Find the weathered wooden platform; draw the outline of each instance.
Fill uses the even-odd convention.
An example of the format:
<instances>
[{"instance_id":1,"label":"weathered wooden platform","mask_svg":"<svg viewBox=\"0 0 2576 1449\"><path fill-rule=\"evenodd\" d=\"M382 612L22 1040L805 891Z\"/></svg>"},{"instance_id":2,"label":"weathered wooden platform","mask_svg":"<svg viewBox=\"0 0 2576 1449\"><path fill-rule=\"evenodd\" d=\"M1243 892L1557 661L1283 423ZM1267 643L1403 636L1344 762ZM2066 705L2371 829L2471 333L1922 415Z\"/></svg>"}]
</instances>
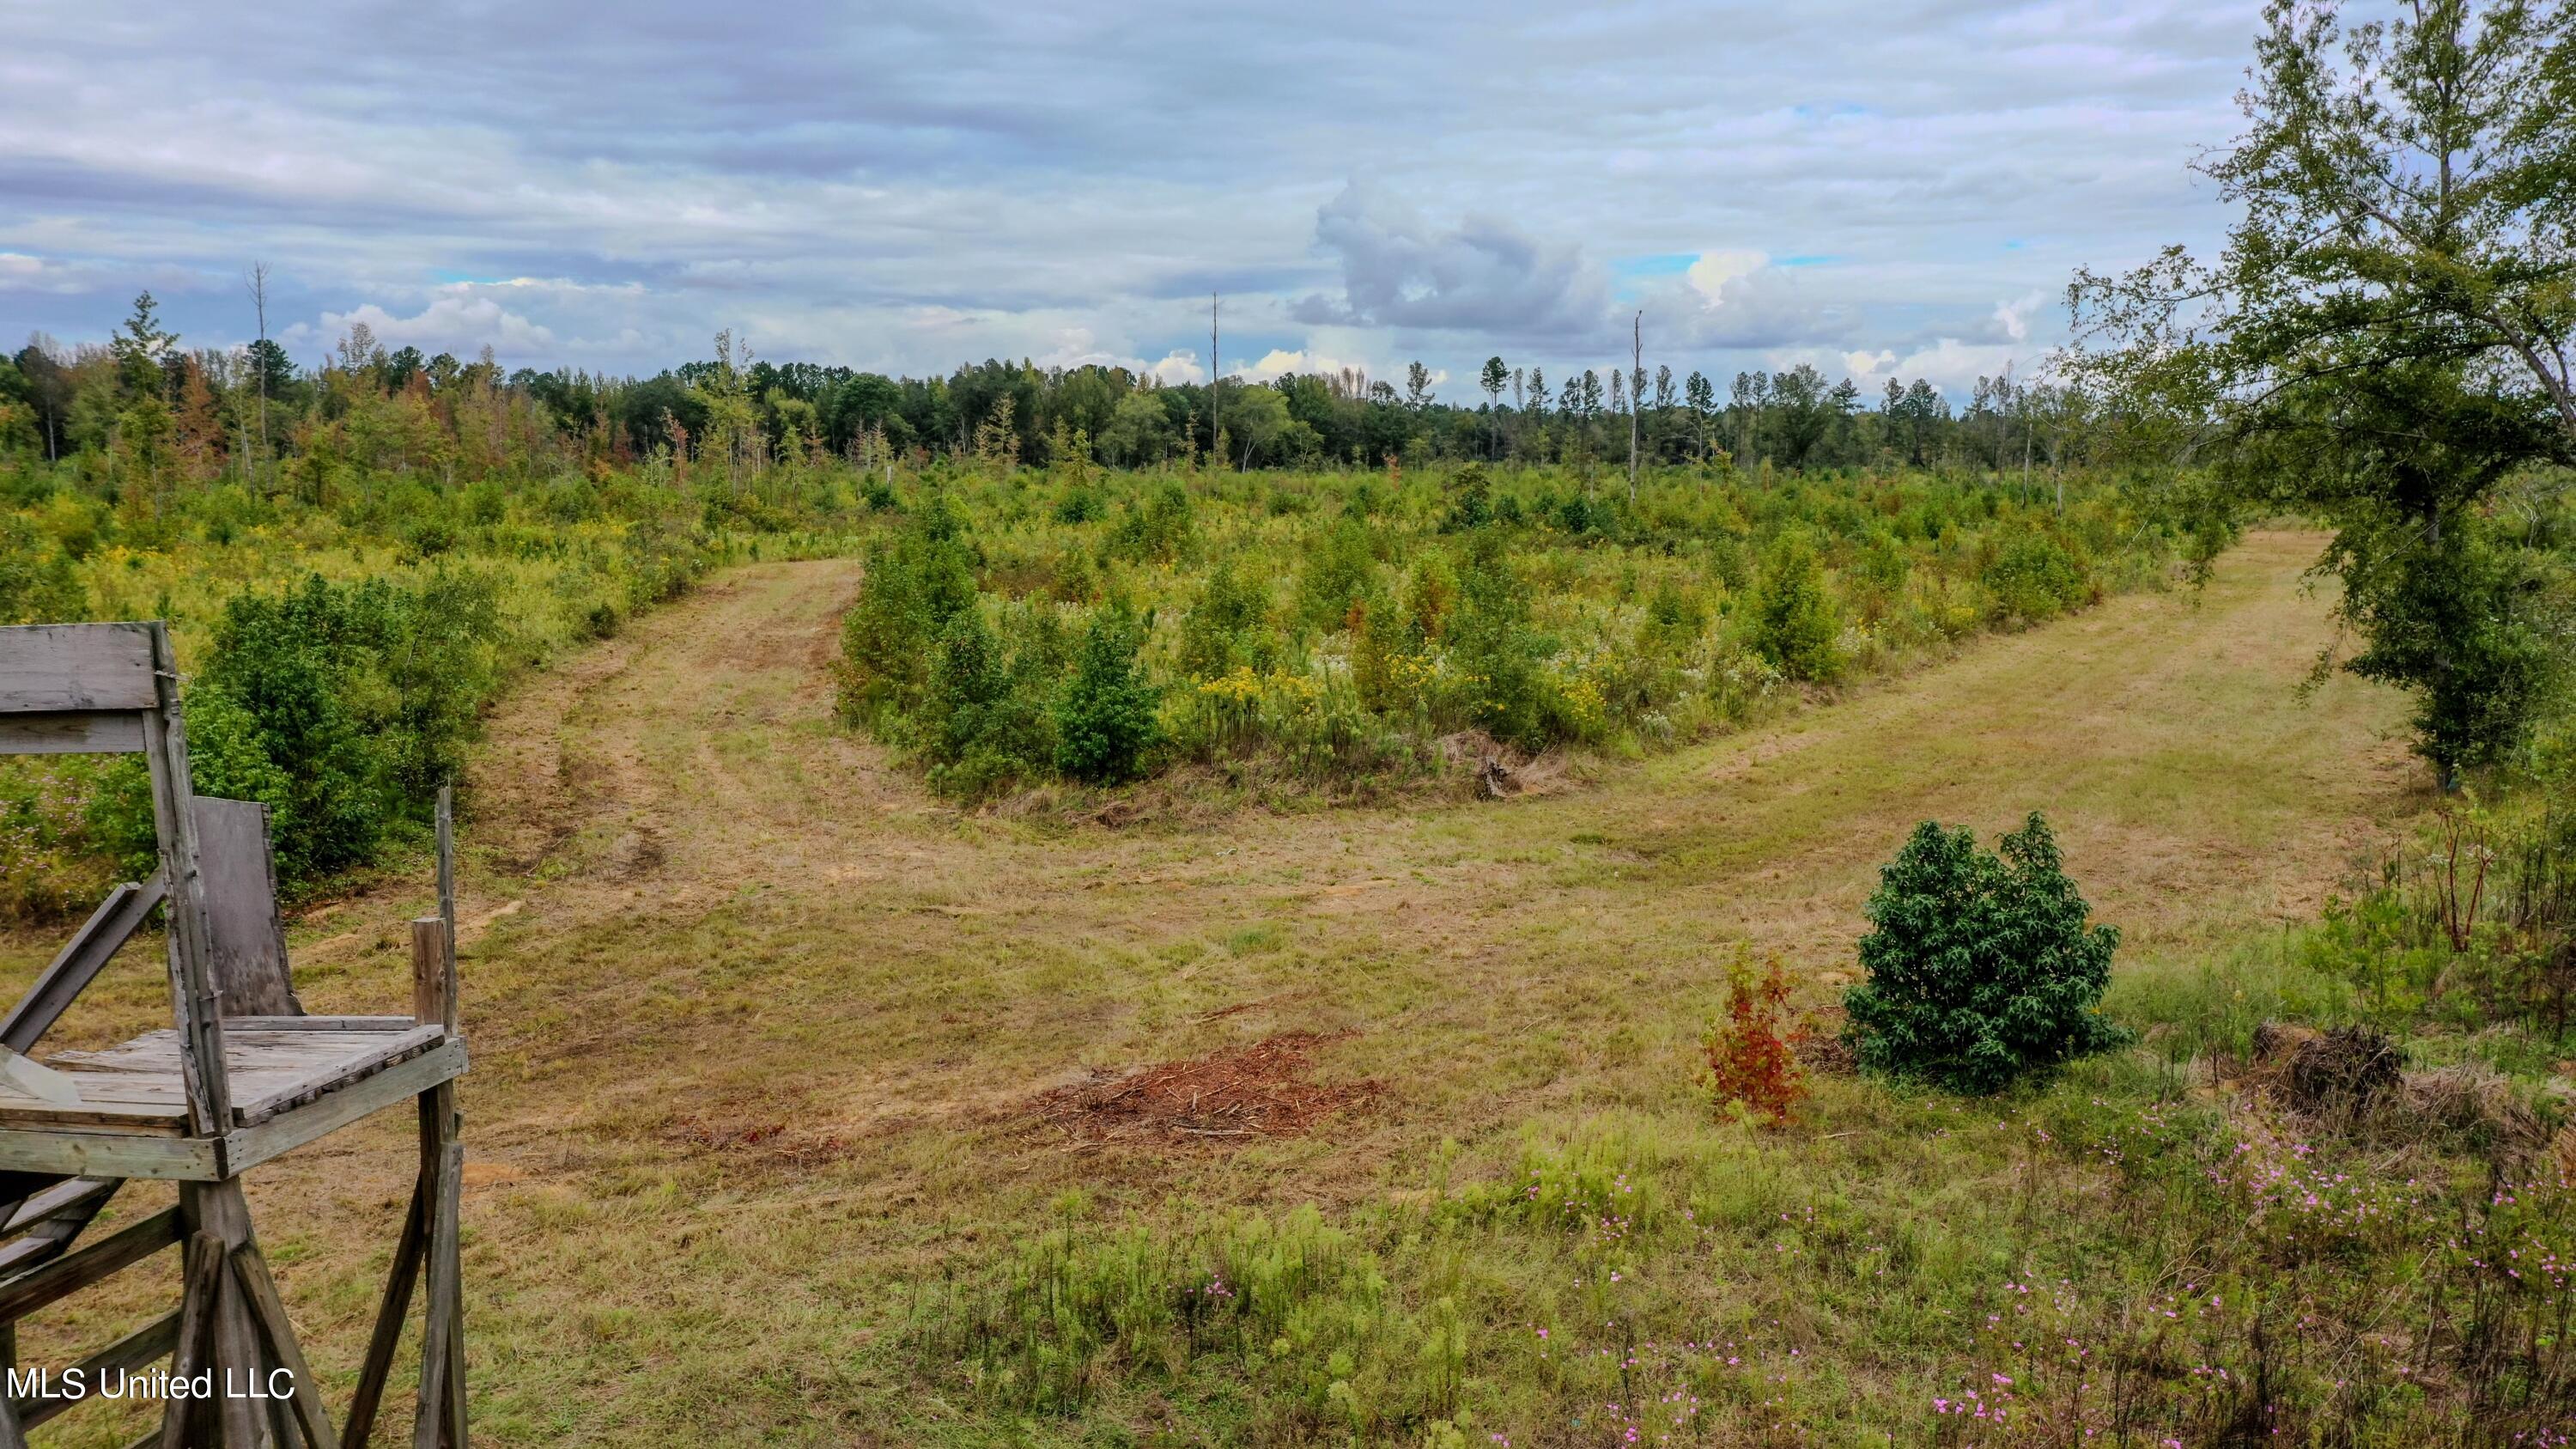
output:
<instances>
[{"instance_id":1,"label":"weathered wooden platform","mask_svg":"<svg viewBox=\"0 0 2576 1449\"><path fill-rule=\"evenodd\" d=\"M462 1039L409 1017L241 1017L227 1021L223 1041L226 1074L233 1094L231 1131L216 1137L191 1136L179 1038L175 1030L158 1030L102 1051L66 1051L45 1059L44 1064L67 1075L81 1095L79 1103L55 1103L0 1088L0 1169L211 1181L244 1170L362 1115L455 1078L466 1065Z\"/></svg>"}]
</instances>

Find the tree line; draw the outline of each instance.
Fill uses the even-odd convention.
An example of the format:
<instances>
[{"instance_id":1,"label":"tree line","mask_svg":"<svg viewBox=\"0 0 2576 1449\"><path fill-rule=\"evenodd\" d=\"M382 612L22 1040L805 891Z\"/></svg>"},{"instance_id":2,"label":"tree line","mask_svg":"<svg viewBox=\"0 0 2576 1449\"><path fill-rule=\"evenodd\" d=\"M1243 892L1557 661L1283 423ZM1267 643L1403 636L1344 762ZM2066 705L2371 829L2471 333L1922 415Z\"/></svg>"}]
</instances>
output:
<instances>
[{"instance_id":1,"label":"tree line","mask_svg":"<svg viewBox=\"0 0 2576 1449\"><path fill-rule=\"evenodd\" d=\"M109 483L157 488L234 476L319 494L335 467L449 474L586 465L617 468L657 456L740 475L784 461L968 458L1051 465L1079 451L1084 461L1139 469L1183 460L1230 467L1380 467L1451 459L1609 469L1644 464L1791 468L1905 466L2028 473L2081 461L2100 410L2079 388L1983 377L1959 409L1927 381L1888 380L1876 401L1809 365L1738 373L1724 392L1699 371L1677 378L1669 366L1559 371L1489 359L1476 379L1481 400L1444 401L1427 366L1410 363L1401 387L1356 370L1174 383L1119 365L1048 366L992 359L924 378L756 358L738 338L721 333L711 355L641 379L573 369L503 371L487 349L473 361L383 344L358 323L317 366L298 366L272 338L234 349L183 349L146 292L106 345L63 346L40 336L0 363L0 455L73 462Z\"/></svg>"}]
</instances>

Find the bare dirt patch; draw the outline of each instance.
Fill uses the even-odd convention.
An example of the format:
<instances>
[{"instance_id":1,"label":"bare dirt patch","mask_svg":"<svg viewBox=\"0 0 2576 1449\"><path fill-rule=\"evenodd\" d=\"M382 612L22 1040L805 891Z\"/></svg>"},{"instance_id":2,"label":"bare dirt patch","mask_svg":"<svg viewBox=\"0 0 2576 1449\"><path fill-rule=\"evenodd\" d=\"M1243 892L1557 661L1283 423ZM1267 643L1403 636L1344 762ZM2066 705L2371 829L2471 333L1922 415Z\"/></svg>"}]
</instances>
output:
<instances>
[{"instance_id":1,"label":"bare dirt patch","mask_svg":"<svg viewBox=\"0 0 2576 1449\"><path fill-rule=\"evenodd\" d=\"M1323 1084L1311 1080L1313 1048L1340 1037L1300 1032L1273 1036L1246 1046L1052 1091L1035 1099L1035 1116L1086 1142L1152 1136L1172 1141L1216 1143L1303 1134L1325 1116L1377 1098L1385 1089L1375 1079Z\"/></svg>"}]
</instances>

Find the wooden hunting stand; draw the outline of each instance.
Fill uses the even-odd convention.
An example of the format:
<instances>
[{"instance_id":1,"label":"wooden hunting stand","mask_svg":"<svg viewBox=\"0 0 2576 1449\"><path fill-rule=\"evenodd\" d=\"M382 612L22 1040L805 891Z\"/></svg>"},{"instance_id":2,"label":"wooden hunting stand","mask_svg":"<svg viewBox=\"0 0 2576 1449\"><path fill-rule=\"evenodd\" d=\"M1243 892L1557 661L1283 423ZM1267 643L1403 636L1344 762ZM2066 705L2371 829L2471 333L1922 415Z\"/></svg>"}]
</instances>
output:
<instances>
[{"instance_id":1,"label":"wooden hunting stand","mask_svg":"<svg viewBox=\"0 0 2576 1449\"><path fill-rule=\"evenodd\" d=\"M179 1379L211 1374L213 1399L168 1398L160 1431L139 1442L188 1449L357 1449L369 1440L418 1278L428 1279L415 1449L467 1445L457 1226L462 1150L453 1083L467 1059L456 1016L452 842L448 796L439 799L439 916L413 921L414 1012L406 1017L308 1017L293 993L269 853L266 806L192 794L176 671L163 624L0 627L0 753L143 753L148 767L161 869L148 881L118 886L0 1025L0 1045L23 1057L156 906L165 904L172 1025L103 1051L54 1053L43 1070L0 1057L0 1357L14 1368L17 1319L174 1244L184 1248L181 1305L81 1361L92 1393L102 1373L145 1371L166 1361ZM240 1177L250 1168L406 1098L417 1103L420 1139L418 1180L349 1414L336 1433L254 1235ZM84 1243L80 1235L127 1179L175 1180L179 1203ZM80 1401L0 1393L0 1449L25 1445L25 1431Z\"/></svg>"}]
</instances>

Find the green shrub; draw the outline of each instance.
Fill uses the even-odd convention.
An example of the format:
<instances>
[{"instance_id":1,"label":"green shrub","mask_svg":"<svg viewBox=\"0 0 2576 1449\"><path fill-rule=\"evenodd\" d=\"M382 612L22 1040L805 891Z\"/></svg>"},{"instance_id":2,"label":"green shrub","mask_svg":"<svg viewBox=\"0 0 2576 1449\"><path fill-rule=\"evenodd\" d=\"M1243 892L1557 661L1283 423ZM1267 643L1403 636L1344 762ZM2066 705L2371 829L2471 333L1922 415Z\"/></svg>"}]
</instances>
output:
<instances>
[{"instance_id":1,"label":"green shrub","mask_svg":"<svg viewBox=\"0 0 2576 1449\"><path fill-rule=\"evenodd\" d=\"M1180 482L1167 479L1157 484L1142 503L1131 502L1109 542L1111 554L1140 562L1177 560L1187 556L1196 540L1194 513L1187 492Z\"/></svg>"},{"instance_id":2,"label":"green shrub","mask_svg":"<svg viewBox=\"0 0 2576 1449\"><path fill-rule=\"evenodd\" d=\"M1837 642L1840 626L1815 548L1803 532L1781 534L1764 560L1760 601L1753 625L1752 641L1756 651L1789 678L1811 682L1828 682L1840 675L1842 664Z\"/></svg>"},{"instance_id":3,"label":"green shrub","mask_svg":"<svg viewBox=\"0 0 2576 1449\"><path fill-rule=\"evenodd\" d=\"M2044 533L2030 531L2006 544L1983 572L1982 581L1994 597L1999 617L2032 623L2047 620L2083 605L2089 599L2090 585L2080 564L2058 541Z\"/></svg>"},{"instance_id":4,"label":"green shrub","mask_svg":"<svg viewBox=\"0 0 2576 1449\"><path fill-rule=\"evenodd\" d=\"M914 708L927 682L929 653L950 621L975 603L974 555L957 513L944 495L935 493L889 538L871 548L861 594L844 619L840 706L846 718L881 725L887 711Z\"/></svg>"},{"instance_id":5,"label":"green shrub","mask_svg":"<svg viewBox=\"0 0 2576 1449\"><path fill-rule=\"evenodd\" d=\"M1218 561L1181 626L1180 663L1185 675L1201 680L1217 678L1238 667L1267 670L1276 651L1268 625L1269 600L1265 588L1240 573L1230 558Z\"/></svg>"},{"instance_id":6,"label":"green shrub","mask_svg":"<svg viewBox=\"0 0 2576 1449\"><path fill-rule=\"evenodd\" d=\"M1136 659L1142 628L1125 607L1114 604L1095 611L1081 642L1072 677L1066 682L1055 707L1055 765L1063 774L1092 785L1121 783L1144 774L1146 756L1162 739L1158 720L1159 692L1142 677Z\"/></svg>"},{"instance_id":7,"label":"green shrub","mask_svg":"<svg viewBox=\"0 0 2576 1449\"><path fill-rule=\"evenodd\" d=\"M1449 658L1464 714L1498 739L1531 747L1544 744L1543 699L1546 689L1541 663L1547 648L1531 627L1527 594L1511 567L1499 531L1488 527L1471 533L1459 577L1459 600L1448 628Z\"/></svg>"},{"instance_id":8,"label":"green shrub","mask_svg":"<svg viewBox=\"0 0 2576 1449\"><path fill-rule=\"evenodd\" d=\"M2119 933L2113 927L2087 927L2088 907L2062 869L2059 851L2043 818L2034 812L2020 831L2001 837L1998 856L1979 849L1972 831L1923 822L1889 865L1866 910L1874 929L1858 946L1867 980L1846 993L1850 1038L1865 1069L1963 1092L1992 1093L2022 1075L2125 1042L2126 1034L2098 1013Z\"/></svg>"},{"instance_id":9,"label":"green shrub","mask_svg":"<svg viewBox=\"0 0 2576 1449\"><path fill-rule=\"evenodd\" d=\"M65 549L48 546L48 540L17 517L0 518L0 624L72 621L86 616L89 602L73 573L71 558Z\"/></svg>"},{"instance_id":10,"label":"green shrub","mask_svg":"<svg viewBox=\"0 0 2576 1449\"><path fill-rule=\"evenodd\" d=\"M380 579L337 585L315 574L280 594L241 593L228 602L214 631L210 656L184 695L193 789L204 794L269 803L281 882L292 884L373 861L393 821L427 819L438 788L461 777L463 749L477 727L476 707L496 686L501 622L496 583L480 573L442 569L411 589ZM154 836L148 787L138 759L110 766L88 813L94 838L131 872L152 867Z\"/></svg>"},{"instance_id":11,"label":"green shrub","mask_svg":"<svg viewBox=\"0 0 2576 1449\"><path fill-rule=\"evenodd\" d=\"M1328 633L1346 626L1354 605L1366 604L1380 593L1376 561L1367 525L1347 519L1322 532L1312 544L1299 579L1297 602L1298 621L1307 628Z\"/></svg>"},{"instance_id":12,"label":"green shrub","mask_svg":"<svg viewBox=\"0 0 2576 1449\"><path fill-rule=\"evenodd\" d=\"M1005 666L1002 645L983 620L980 609L971 607L960 611L943 630L931 663L929 687L923 705L923 754L930 762L930 784L943 793L968 798L984 796L1044 769L1054 754L1048 718Z\"/></svg>"}]
</instances>

